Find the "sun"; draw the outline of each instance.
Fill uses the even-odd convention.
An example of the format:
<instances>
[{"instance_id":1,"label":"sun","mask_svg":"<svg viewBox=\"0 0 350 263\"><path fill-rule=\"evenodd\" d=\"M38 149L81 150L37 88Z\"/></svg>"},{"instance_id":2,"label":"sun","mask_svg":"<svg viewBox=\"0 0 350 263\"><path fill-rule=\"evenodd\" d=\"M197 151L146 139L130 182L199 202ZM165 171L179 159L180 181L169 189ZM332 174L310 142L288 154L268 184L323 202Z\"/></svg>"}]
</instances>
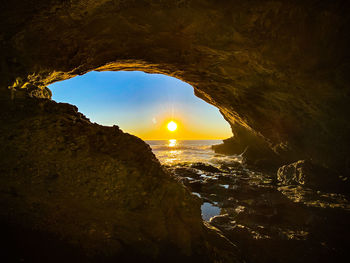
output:
<instances>
[{"instance_id":1,"label":"sun","mask_svg":"<svg viewBox=\"0 0 350 263\"><path fill-rule=\"evenodd\" d=\"M173 132L177 129L177 125L174 121L170 121L167 125L167 127L169 131Z\"/></svg>"}]
</instances>

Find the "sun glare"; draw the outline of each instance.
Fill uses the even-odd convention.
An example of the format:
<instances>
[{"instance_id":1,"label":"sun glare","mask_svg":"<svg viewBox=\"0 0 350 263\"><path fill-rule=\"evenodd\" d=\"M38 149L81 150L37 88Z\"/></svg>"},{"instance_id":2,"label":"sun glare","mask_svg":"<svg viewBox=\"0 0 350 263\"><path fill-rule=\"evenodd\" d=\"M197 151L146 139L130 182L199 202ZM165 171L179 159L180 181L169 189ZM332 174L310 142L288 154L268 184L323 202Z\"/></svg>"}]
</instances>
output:
<instances>
[{"instance_id":1,"label":"sun glare","mask_svg":"<svg viewBox=\"0 0 350 263\"><path fill-rule=\"evenodd\" d=\"M177 140L175 139L170 139L169 142L168 146L171 147L175 147L177 143Z\"/></svg>"},{"instance_id":2,"label":"sun glare","mask_svg":"<svg viewBox=\"0 0 350 263\"><path fill-rule=\"evenodd\" d=\"M177 125L174 121L170 121L167 125L168 130L172 132L176 130L177 129Z\"/></svg>"}]
</instances>

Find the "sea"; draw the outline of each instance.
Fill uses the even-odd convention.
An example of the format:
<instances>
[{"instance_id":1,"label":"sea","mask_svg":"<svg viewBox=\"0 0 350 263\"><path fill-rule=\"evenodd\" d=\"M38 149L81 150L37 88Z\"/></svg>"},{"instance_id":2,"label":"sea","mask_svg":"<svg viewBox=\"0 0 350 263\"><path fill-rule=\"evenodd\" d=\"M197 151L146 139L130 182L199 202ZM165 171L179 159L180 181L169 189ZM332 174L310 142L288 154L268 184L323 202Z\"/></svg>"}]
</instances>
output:
<instances>
[{"instance_id":1,"label":"sea","mask_svg":"<svg viewBox=\"0 0 350 263\"><path fill-rule=\"evenodd\" d=\"M175 166L186 163L190 164L199 162L209 164L216 167L223 164L229 164L233 162L241 162L243 158L239 155L228 156L215 153L212 149L212 145L221 144L223 140L178 140L172 139L170 140L150 140L146 141L151 147L153 152L161 163L164 165ZM203 201L201 208L202 216L203 220L208 221L215 216L220 215L221 209L216 202L209 202ZM201 198L200 193L192 192L196 195ZM202 174L201 177L211 177Z\"/></svg>"},{"instance_id":2,"label":"sea","mask_svg":"<svg viewBox=\"0 0 350 263\"><path fill-rule=\"evenodd\" d=\"M149 140L145 141L151 146L153 152L161 163L164 165L176 165L182 163L190 163L201 162L210 164L214 166L224 163L229 163L233 161L241 161L241 156L228 156L215 153L212 149L212 145L220 144L224 141L220 140L181 140L172 139L168 140Z\"/></svg>"}]
</instances>

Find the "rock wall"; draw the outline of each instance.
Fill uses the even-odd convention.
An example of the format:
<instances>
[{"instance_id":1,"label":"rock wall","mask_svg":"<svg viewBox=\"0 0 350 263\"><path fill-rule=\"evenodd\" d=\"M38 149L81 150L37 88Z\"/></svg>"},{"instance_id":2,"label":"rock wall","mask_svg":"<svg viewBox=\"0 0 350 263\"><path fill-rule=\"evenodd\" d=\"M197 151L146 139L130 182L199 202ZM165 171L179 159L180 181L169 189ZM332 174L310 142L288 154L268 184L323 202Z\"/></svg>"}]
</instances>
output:
<instances>
[{"instance_id":1,"label":"rock wall","mask_svg":"<svg viewBox=\"0 0 350 263\"><path fill-rule=\"evenodd\" d=\"M37 229L62 238L66 244L80 245L82 250L114 255L128 247L155 258L169 247L178 247L181 255L201 254L203 247L211 247L211 255L216 254L211 245L205 245L208 231L201 222L198 207L187 192L164 173L146 145L136 138L124 134L116 128L107 128L92 124L70 107L47 100L51 95L46 85L94 70L140 70L150 73L162 73L182 79L192 85L197 96L218 107L231 126L234 136L223 151L240 153L247 148L246 159L252 159L253 164L286 164L302 159L346 173L349 169L349 147L350 125L348 119L349 91L349 3L345 0L272 1L250 0L219 1L215 0L47 0L14 0L1 3L0 25L1 174L2 218L24 228L29 233Z\"/></svg>"},{"instance_id":2,"label":"rock wall","mask_svg":"<svg viewBox=\"0 0 350 263\"><path fill-rule=\"evenodd\" d=\"M35 255L48 256L48 262L69 262L74 262L73 256L83 256L85 261L107 262L105 260L119 260L127 262L139 259L154 261L169 260L173 262L194 258L210 262L221 259L234 262L235 254L234 246L214 229L210 229L203 225L200 213L200 202L161 168L160 164L151 151L150 147L137 137L122 132L117 126L105 127L92 123L72 106L68 104L59 104L46 99L19 99L1 104L0 153L0 214L2 232L9 227L22 230L20 234L9 233L10 238L6 241L6 235L1 237L13 251L9 262L18 262L22 259L31 262L41 262ZM50 251L44 250L48 243ZM216 255L215 250L220 251L220 256ZM27 241L22 241L28 233ZM27 249L19 248L20 244ZM62 251L67 251L63 257Z\"/></svg>"},{"instance_id":3,"label":"rock wall","mask_svg":"<svg viewBox=\"0 0 350 263\"><path fill-rule=\"evenodd\" d=\"M51 83L93 70L142 70L146 72L167 74L183 80L194 86L196 95L219 108L232 127L235 138L245 147L250 144L242 134L249 133L263 141L287 163L301 159L311 159L326 166L349 168L349 151L344 142L348 142L350 131L347 112L349 97L349 33L349 4L346 0L270 1L252 0L248 1L236 0L228 1L200 0L166 1L156 0L130 1L106 0L42 1L38 0L26 1L15 0L4 3L0 14L1 20L0 34L2 59L0 74L1 97L22 89L33 91L33 87L43 88Z\"/></svg>"}]
</instances>

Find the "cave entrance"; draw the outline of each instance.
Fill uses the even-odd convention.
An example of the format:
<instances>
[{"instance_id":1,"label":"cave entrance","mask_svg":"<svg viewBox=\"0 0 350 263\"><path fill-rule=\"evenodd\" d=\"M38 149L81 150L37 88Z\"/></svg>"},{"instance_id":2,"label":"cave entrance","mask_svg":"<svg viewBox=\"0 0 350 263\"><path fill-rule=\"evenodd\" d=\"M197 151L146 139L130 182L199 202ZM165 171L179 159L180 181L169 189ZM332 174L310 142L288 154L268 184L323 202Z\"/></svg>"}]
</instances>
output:
<instances>
[{"instance_id":1,"label":"cave entrance","mask_svg":"<svg viewBox=\"0 0 350 263\"><path fill-rule=\"evenodd\" d=\"M125 132L138 136L149 144L160 161L165 164L175 164L181 162L211 162L215 154L211 149L211 145L221 143L221 140L232 136L230 126L224 119L217 108L205 102L194 95L192 86L176 78L161 74L150 74L139 71L107 71L101 72L93 71L84 75L75 77L67 80L55 83L49 86L52 91L54 100L58 102L66 102L74 105L93 122L107 126L117 125Z\"/></svg>"}]
</instances>

